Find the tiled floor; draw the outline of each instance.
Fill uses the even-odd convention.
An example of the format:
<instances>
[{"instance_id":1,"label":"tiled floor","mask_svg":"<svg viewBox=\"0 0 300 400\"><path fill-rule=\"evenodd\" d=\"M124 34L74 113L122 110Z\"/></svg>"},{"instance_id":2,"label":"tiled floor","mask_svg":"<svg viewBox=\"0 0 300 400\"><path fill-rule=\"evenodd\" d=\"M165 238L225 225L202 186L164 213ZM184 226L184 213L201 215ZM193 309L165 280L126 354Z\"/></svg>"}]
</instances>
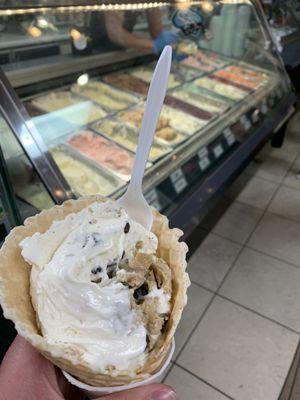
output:
<instances>
[{"instance_id":1,"label":"tiled floor","mask_svg":"<svg viewBox=\"0 0 300 400\"><path fill-rule=\"evenodd\" d=\"M272 149L268 144L228 192L225 197L233 202L214 226L205 222L201 228L210 232L190 258L188 268L192 282L189 292L189 301L176 336L176 350L171 367L164 382L171 385L177 390L180 399L199 400L296 400L300 394L300 355L295 357L300 337L300 115L291 123L287 139L282 149ZM287 381L289 370L292 374Z\"/></svg>"}]
</instances>

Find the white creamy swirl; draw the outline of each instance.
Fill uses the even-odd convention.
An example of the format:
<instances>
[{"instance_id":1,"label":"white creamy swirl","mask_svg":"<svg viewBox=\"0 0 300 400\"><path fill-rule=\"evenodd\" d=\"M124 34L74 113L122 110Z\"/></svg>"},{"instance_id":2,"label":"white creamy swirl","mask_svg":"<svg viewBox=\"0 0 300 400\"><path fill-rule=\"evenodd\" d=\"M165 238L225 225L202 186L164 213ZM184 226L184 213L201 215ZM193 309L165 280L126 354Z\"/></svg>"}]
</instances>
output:
<instances>
[{"instance_id":1,"label":"white creamy swirl","mask_svg":"<svg viewBox=\"0 0 300 400\"><path fill-rule=\"evenodd\" d=\"M131 294L129 288L118 282L117 277L109 276L109 266L118 263L124 256L124 252L129 259L134 256L136 242L143 241L143 252L154 253L157 246L157 239L152 233L147 231L140 225L129 218L125 211L110 201L103 203L95 203L75 214L71 214L61 221L57 221L43 234L38 233L21 241L22 255L32 266L31 279L31 293L34 306L37 313L43 335L49 343L63 346L74 351L95 370L104 373L107 367L113 366L118 370L135 370L143 361L143 356L146 345L146 331L131 306ZM130 228L127 234L125 229L127 223Z\"/></svg>"}]
</instances>

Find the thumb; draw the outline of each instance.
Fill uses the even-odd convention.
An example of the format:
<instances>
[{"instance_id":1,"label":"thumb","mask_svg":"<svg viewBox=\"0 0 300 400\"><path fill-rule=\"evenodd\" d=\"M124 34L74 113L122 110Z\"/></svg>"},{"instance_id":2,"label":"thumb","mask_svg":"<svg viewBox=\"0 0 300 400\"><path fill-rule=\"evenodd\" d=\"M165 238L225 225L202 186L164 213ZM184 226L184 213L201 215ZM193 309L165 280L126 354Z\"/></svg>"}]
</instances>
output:
<instances>
[{"instance_id":1,"label":"thumb","mask_svg":"<svg viewBox=\"0 0 300 400\"><path fill-rule=\"evenodd\" d=\"M132 389L119 392L99 398L98 400L176 400L176 395L172 388L168 386L160 384L154 384Z\"/></svg>"}]
</instances>

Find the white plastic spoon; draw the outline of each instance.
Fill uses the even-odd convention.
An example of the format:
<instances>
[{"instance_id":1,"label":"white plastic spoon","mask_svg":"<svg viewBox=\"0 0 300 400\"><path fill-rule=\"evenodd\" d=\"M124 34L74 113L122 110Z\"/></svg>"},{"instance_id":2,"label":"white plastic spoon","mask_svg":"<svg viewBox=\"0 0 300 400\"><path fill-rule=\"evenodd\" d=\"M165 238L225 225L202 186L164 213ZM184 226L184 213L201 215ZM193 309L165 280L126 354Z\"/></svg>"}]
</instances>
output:
<instances>
[{"instance_id":1,"label":"white plastic spoon","mask_svg":"<svg viewBox=\"0 0 300 400\"><path fill-rule=\"evenodd\" d=\"M166 46L160 56L153 75L148 93L138 141L138 145L134 162L131 178L126 193L117 201L127 212L130 217L144 226L147 230L151 229L153 219L152 210L143 195L142 190L142 183L144 172L156 129L160 114L163 104L167 88L172 58L172 46Z\"/></svg>"}]
</instances>

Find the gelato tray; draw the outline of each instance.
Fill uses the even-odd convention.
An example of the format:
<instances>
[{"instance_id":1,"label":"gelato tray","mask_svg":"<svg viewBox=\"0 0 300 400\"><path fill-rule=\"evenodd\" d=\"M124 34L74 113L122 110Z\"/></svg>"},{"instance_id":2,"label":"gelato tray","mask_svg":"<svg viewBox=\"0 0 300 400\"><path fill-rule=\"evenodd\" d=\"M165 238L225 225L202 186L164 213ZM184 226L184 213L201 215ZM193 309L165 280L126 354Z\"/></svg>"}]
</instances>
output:
<instances>
[{"instance_id":1,"label":"gelato tray","mask_svg":"<svg viewBox=\"0 0 300 400\"><path fill-rule=\"evenodd\" d=\"M108 169L123 180L128 181L130 178L134 160L134 156L124 149L111 142L105 138L96 134L91 131L85 130L87 131L81 131L68 139L67 144L71 146L74 149L78 151L89 159L99 164L104 168Z\"/></svg>"},{"instance_id":2,"label":"gelato tray","mask_svg":"<svg viewBox=\"0 0 300 400\"><path fill-rule=\"evenodd\" d=\"M254 70L243 66L234 65L226 67L225 71L231 73L241 76L253 82L260 83L265 82L269 80L269 78L268 74L261 71Z\"/></svg>"},{"instance_id":3,"label":"gelato tray","mask_svg":"<svg viewBox=\"0 0 300 400\"><path fill-rule=\"evenodd\" d=\"M150 83L153 75L154 70L151 69L146 67L139 67L131 70L129 70L129 73L135 77L136 77L148 83ZM170 72L168 84L168 88L173 88L181 84L182 84L182 82L177 76Z\"/></svg>"},{"instance_id":4,"label":"gelato tray","mask_svg":"<svg viewBox=\"0 0 300 400\"><path fill-rule=\"evenodd\" d=\"M192 67L187 66L177 62L172 62L171 72L175 75L183 82L189 81L201 76L203 73L197 69Z\"/></svg>"},{"instance_id":5,"label":"gelato tray","mask_svg":"<svg viewBox=\"0 0 300 400\"><path fill-rule=\"evenodd\" d=\"M258 88L261 84L258 82L253 81L247 78L240 75L237 75L231 72L225 70L221 70L214 73L215 76L220 78L226 80L230 81L239 85L241 85L250 90L254 90Z\"/></svg>"},{"instance_id":6,"label":"gelato tray","mask_svg":"<svg viewBox=\"0 0 300 400\"><path fill-rule=\"evenodd\" d=\"M225 112L228 108L228 104L212 99L206 97L201 94L196 92L196 90L191 90L189 86L180 89L172 92L172 96L173 96L181 100L198 107L213 114L221 114Z\"/></svg>"},{"instance_id":7,"label":"gelato tray","mask_svg":"<svg viewBox=\"0 0 300 400\"><path fill-rule=\"evenodd\" d=\"M76 84L71 87L72 92L76 93L92 100L99 104L107 110L112 111L121 110L130 106L138 102L140 100L131 94L125 93L104 83L96 81L90 81L85 85L81 86Z\"/></svg>"},{"instance_id":8,"label":"gelato tray","mask_svg":"<svg viewBox=\"0 0 300 400\"><path fill-rule=\"evenodd\" d=\"M183 134L174 128L170 124L170 119L164 115L163 111L162 111L157 127L156 131L155 138L161 142L171 146L174 146L187 139ZM118 119L138 129L141 125L144 109L142 108L134 108L123 111L118 114Z\"/></svg>"},{"instance_id":9,"label":"gelato tray","mask_svg":"<svg viewBox=\"0 0 300 400\"><path fill-rule=\"evenodd\" d=\"M231 99L237 101L244 99L248 94L247 92L227 84L222 83L214 80L207 77L203 77L198 79L194 81L195 84L207 89L215 92Z\"/></svg>"},{"instance_id":10,"label":"gelato tray","mask_svg":"<svg viewBox=\"0 0 300 400\"><path fill-rule=\"evenodd\" d=\"M184 113L177 109L176 110L168 106L164 105L162 111L162 115L169 119L169 125L175 129L175 128L181 132L187 135L192 135L201 129L208 122L197 118L196 118L191 115Z\"/></svg>"},{"instance_id":11,"label":"gelato tray","mask_svg":"<svg viewBox=\"0 0 300 400\"><path fill-rule=\"evenodd\" d=\"M62 146L49 149L51 154L63 175L74 193L80 196L94 195L99 194L106 196L110 195L124 184L114 176L106 171L96 167L90 163L82 161L66 148Z\"/></svg>"},{"instance_id":12,"label":"gelato tray","mask_svg":"<svg viewBox=\"0 0 300 400\"><path fill-rule=\"evenodd\" d=\"M130 91L141 95L146 96L148 92L149 86L146 82L128 73L124 72L119 72L117 73L111 74L104 76L104 80L112 85L117 87L117 88Z\"/></svg>"},{"instance_id":13,"label":"gelato tray","mask_svg":"<svg viewBox=\"0 0 300 400\"><path fill-rule=\"evenodd\" d=\"M138 141L138 129L135 127L126 125L122 122L111 119L106 118L94 124L92 127L98 132L121 145L132 152L136 152L137 145ZM153 162L170 152L171 148L158 142L154 139L150 152L149 158L151 162Z\"/></svg>"},{"instance_id":14,"label":"gelato tray","mask_svg":"<svg viewBox=\"0 0 300 400\"><path fill-rule=\"evenodd\" d=\"M32 105L37 108L45 112L55 112L56 115L77 125L82 126L92 122L103 117L107 114L101 107L97 106L91 101L80 98L67 91L57 91L36 98L32 100Z\"/></svg>"},{"instance_id":15,"label":"gelato tray","mask_svg":"<svg viewBox=\"0 0 300 400\"><path fill-rule=\"evenodd\" d=\"M204 73L206 72L207 73L211 72L215 70L215 67L202 61L198 59L194 56L189 56L182 61L183 64L191 67L196 68Z\"/></svg>"}]
</instances>

